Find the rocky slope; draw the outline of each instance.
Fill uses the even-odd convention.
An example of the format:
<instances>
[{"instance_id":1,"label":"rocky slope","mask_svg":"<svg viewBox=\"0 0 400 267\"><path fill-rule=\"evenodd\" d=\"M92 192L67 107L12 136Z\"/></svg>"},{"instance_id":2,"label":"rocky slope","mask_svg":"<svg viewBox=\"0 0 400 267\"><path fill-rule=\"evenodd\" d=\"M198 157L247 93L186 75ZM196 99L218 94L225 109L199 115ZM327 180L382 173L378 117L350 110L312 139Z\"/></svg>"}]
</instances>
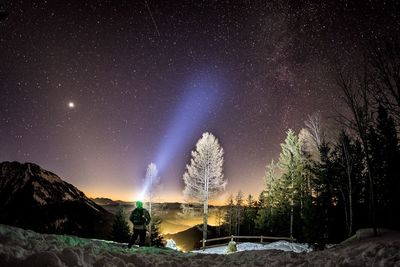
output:
<instances>
[{"instance_id":1,"label":"rocky slope","mask_svg":"<svg viewBox=\"0 0 400 267\"><path fill-rule=\"evenodd\" d=\"M56 233L77 235L85 237L107 238L110 232L113 219L113 215L98 205L88 198L74 186L64 181L55 174L43 169L39 166L32 163L4 162L0 164L0 223L12 225L45 233Z\"/></svg>"}]
</instances>

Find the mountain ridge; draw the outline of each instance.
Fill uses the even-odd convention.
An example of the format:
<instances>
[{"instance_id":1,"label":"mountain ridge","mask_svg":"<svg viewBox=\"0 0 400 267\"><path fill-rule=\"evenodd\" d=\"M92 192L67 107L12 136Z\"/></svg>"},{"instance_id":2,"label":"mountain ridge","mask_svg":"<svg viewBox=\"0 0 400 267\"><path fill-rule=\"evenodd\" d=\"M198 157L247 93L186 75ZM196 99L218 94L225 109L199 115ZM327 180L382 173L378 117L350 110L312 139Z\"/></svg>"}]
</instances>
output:
<instances>
[{"instance_id":1,"label":"mountain ridge","mask_svg":"<svg viewBox=\"0 0 400 267\"><path fill-rule=\"evenodd\" d=\"M0 223L3 223L45 233L57 233L78 235L83 237L106 238L109 236L114 215L110 213L90 199L82 192L77 188L71 184L64 181L57 175L40 167L39 165L32 163L9 162L7 161L0 163Z\"/></svg>"}]
</instances>

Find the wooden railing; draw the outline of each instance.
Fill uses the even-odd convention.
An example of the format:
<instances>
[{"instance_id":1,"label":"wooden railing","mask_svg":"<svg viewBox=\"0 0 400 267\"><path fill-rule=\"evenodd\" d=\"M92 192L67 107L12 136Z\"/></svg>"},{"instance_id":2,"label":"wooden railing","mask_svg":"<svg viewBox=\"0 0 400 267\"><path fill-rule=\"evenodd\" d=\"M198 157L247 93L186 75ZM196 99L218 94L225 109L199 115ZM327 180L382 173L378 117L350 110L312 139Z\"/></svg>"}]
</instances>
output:
<instances>
[{"instance_id":1,"label":"wooden railing","mask_svg":"<svg viewBox=\"0 0 400 267\"><path fill-rule=\"evenodd\" d=\"M203 239L199 241L202 242L202 248L205 248L206 246L205 244L208 242L219 241L223 240L227 240L234 241L240 239L258 239L260 243L266 242L264 241L267 240L286 240L291 242L295 241L295 239L290 237L281 237L263 236L264 235L258 236L238 236L233 235L229 236L223 237L208 239L205 240ZM220 245L219 243L218 246ZM210 247L212 246L207 246Z\"/></svg>"}]
</instances>

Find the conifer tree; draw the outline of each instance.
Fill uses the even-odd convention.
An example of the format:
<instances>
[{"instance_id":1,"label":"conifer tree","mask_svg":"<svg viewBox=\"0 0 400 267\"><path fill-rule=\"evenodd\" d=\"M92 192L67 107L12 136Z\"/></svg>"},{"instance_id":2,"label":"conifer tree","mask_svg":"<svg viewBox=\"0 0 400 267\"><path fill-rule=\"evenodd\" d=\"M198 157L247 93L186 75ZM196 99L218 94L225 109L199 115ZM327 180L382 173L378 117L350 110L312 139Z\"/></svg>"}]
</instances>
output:
<instances>
[{"instance_id":1,"label":"conifer tree","mask_svg":"<svg viewBox=\"0 0 400 267\"><path fill-rule=\"evenodd\" d=\"M249 194L247 200L246 206L244 207L243 226L243 230L244 230L243 234L249 235L253 235L254 233L255 223L257 211L256 206L256 202L251 194Z\"/></svg>"},{"instance_id":2,"label":"conifer tree","mask_svg":"<svg viewBox=\"0 0 400 267\"><path fill-rule=\"evenodd\" d=\"M269 229L267 224L268 222L268 214L266 198L266 194L265 190L261 192L259 196L259 208L257 211L255 222L255 226L256 228L260 233L261 234L266 234Z\"/></svg>"},{"instance_id":3,"label":"conifer tree","mask_svg":"<svg viewBox=\"0 0 400 267\"><path fill-rule=\"evenodd\" d=\"M293 131L289 128L285 141L281 145L281 151L278 164L283 173L280 179L280 205L290 209L289 216L289 231L292 238L295 231L299 234L303 231L294 229L295 226L294 221L296 216L299 223L296 225L300 225L299 219L302 219L303 213L304 203L307 195L305 191L306 187L303 173L305 168L301 146L298 138Z\"/></svg>"},{"instance_id":4,"label":"conifer tree","mask_svg":"<svg viewBox=\"0 0 400 267\"><path fill-rule=\"evenodd\" d=\"M233 231L234 227L235 216L234 211L234 203L232 194L229 195L227 202L227 209L225 215L224 221L225 229L225 233L229 235L231 235L235 232Z\"/></svg>"},{"instance_id":5,"label":"conifer tree","mask_svg":"<svg viewBox=\"0 0 400 267\"><path fill-rule=\"evenodd\" d=\"M376 121L376 128L371 128L369 132L371 161L371 165L375 174L374 185L376 189L376 200L378 220L380 220L380 224L387 227L396 228L396 226L400 225L400 215L398 215L398 211L400 208L400 198L398 197L400 188L400 183L397 170L400 163L400 154L398 140L394 121L388 114L387 110L380 104L378 107L378 115Z\"/></svg>"},{"instance_id":6,"label":"conifer tree","mask_svg":"<svg viewBox=\"0 0 400 267\"><path fill-rule=\"evenodd\" d=\"M125 216L124 210L122 206L119 206L117 210L112 228L112 240L118 242L122 243L126 243L129 242L130 236L130 232L128 223Z\"/></svg>"},{"instance_id":7,"label":"conifer tree","mask_svg":"<svg viewBox=\"0 0 400 267\"><path fill-rule=\"evenodd\" d=\"M151 246L160 247L164 247L164 239L162 233L161 235L160 226L162 221L159 217L155 216L153 216L152 221L152 223L150 227L150 242Z\"/></svg>"},{"instance_id":8,"label":"conifer tree","mask_svg":"<svg viewBox=\"0 0 400 267\"><path fill-rule=\"evenodd\" d=\"M235 204L235 220L236 218L235 225L235 233L236 235L240 235L240 230L242 222L243 214L243 194L241 190L239 190L235 198L236 203Z\"/></svg>"}]
</instances>

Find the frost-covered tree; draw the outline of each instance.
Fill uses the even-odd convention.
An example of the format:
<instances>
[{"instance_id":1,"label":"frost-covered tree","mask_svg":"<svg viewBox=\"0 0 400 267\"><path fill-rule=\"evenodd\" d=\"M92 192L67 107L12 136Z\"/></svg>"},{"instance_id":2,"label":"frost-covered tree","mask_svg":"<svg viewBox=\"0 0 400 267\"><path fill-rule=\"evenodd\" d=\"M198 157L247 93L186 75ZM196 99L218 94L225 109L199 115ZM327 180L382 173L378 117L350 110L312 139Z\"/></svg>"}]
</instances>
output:
<instances>
[{"instance_id":1,"label":"frost-covered tree","mask_svg":"<svg viewBox=\"0 0 400 267\"><path fill-rule=\"evenodd\" d=\"M281 200L283 205L290 204L290 233L292 238L293 230L294 206L300 204L300 218L303 210L304 192L305 187L304 182L304 166L303 155L301 150L301 146L297 136L290 128L287 132L287 136L285 140L281 145L282 150L280 154L278 165L283 173L280 180L281 188L286 188L280 191L283 193L283 197Z\"/></svg>"},{"instance_id":2,"label":"frost-covered tree","mask_svg":"<svg viewBox=\"0 0 400 267\"><path fill-rule=\"evenodd\" d=\"M155 190L157 185L159 184L160 178L158 175L158 172L156 164L152 163L150 163L147 168L145 179L149 186L149 191L148 189L149 197L149 212L151 216L152 214L152 202Z\"/></svg>"},{"instance_id":3,"label":"frost-covered tree","mask_svg":"<svg viewBox=\"0 0 400 267\"><path fill-rule=\"evenodd\" d=\"M267 209L268 212L266 214L272 218L272 217L274 213L274 208L276 208L276 202L278 197L277 192L279 183L278 178L276 171L278 167L276 163L275 163L273 159L269 165L267 165L264 178L264 183L265 187L262 199L263 201L262 206L263 204L263 208Z\"/></svg>"},{"instance_id":4,"label":"frost-covered tree","mask_svg":"<svg viewBox=\"0 0 400 267\"><path fill-rule=\"evenodd\" d=\"M314 113L316 114L310 115L308 116L308 120L305 121L305 124L310 134L313 145L317 148L319 148L323 142L325 138L325 134L322 128L321 123L321 117L319 113Z\"/></svg>"},{"instance_id":5,"label":"frost-covered tree","mask_svg":"<svg viewBox=\"0 0 400 267\"><path fill-rule=\"evenodd\" d=\"M301 144L301 149L303 154L306 158L318 161L320 158L318 147L315 144L312 136L308 129L304 128L302 128L299 133L298 135L299 141Z\"/></svg>"},{"instance_id":6,"label":"frost-covered tree","mask_svg":"<svg viewBox=\"0 0 400 267\"><path fill-rule=\"evenodd\" d=\"M301 144L302 150L305 156L313 160L318 161L320 160L319 149L322 144L326 141L325 132L321 125L321 117L319 113L308 116L308 119L304 122L306 127L300 130L298 137Z\"/></svg>"},{"instance_id":7,"label":"frost-covered tree","mask_svg":"<svg viewBox=\"0 0 400 267\"><path fill-rule=\"evenodd\" d=\"M149 211L151 217L152 215L152 203L155 190L160 181L160 177L158 176L158 172L156 164L152 163L150 163L147 168L146 174L145 178L146 182L149 186L148 195L149 193ZM149 229L152 229L152 222L150 222ZM150 242L152 241L151 239Z\"/></svg>"},{"instance_id":8,"label":"frost-covered tree","mask_svg":"<svg viewBox=\"0 0 400 267\"><path fill-rule=\"evenodd\" d=\"M183 192L186 199L190 200L192 199L203 202L203 243L207 236L208 206L208 201L219 193L224 190L227 183L224 179L223 170L223 149L220 145L217 138L212 133L203 133L202 138L196 143L196 150L192 151L190 164L186 165L186 171L183 176L183 179L185 184L185 188Z\"/></svg>"}]
</instances>

